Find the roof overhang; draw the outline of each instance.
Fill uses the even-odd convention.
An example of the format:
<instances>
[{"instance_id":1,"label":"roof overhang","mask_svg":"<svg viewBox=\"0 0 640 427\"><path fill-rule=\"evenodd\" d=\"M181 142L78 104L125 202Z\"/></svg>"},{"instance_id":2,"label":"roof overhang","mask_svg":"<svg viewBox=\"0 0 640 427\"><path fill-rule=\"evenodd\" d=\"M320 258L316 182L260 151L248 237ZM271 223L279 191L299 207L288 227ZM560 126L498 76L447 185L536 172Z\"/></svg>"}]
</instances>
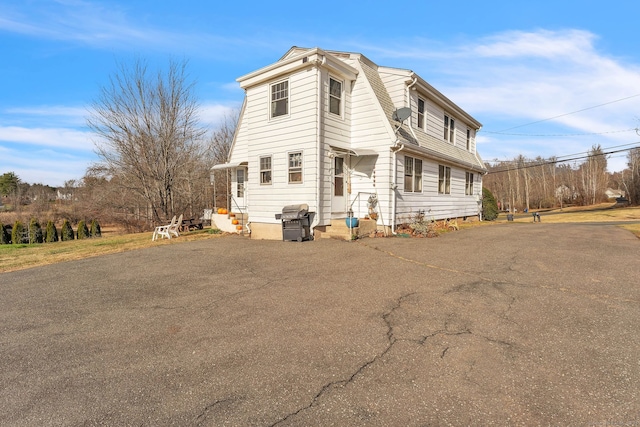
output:
<instances>
[{"instance_id":1,"label":"roof overhang","mask_svg":"<svg viewBox=\"0 0 640 427\"><path fill-rule=\"evenodd\" d=\"M314 48L292 56L262 68L243 76L235 80L240 83L241 88L245 89L290 74L295 71L315 66L324 67L328 69L332 72L348 80L356 80L358 71L338 58L318 48Z\"/></svg>"},{"instance_id":2,"label":"roof overhang","mask_svg":"<svg viewBox=\"0 0 640 427\"><path fill-rule=\"evenodd\" d=\"M340 144L330 143L330 150L336 153L347 154L351 156L361 157L362 156L377 156L380 154L376 151L371 149L357 148L352 148L344 146Z\"/></svg>"},{"instance_id":3,"label":"roof overhang","mask_svg":"<svg viewBox=\"0 0 640 427\"><path fill-rule=\"evenodd\" d=\"M471 163L458 158L452 157L430 149L412 144L402 144L401 148L395 151L404 151L408 153L425 157L443 163L462 167L468 170L484 174L488 170L480 163Z\"/></svg>"},{"instance_id":4,"label":"roof overhang","mask_svg":"<svg viewBox=\"0 0 640 427\"><path fill-rule=\"evenodd\" d=\"M236 168L240 166L247 166L248 162L246 161L242 161L244 162L239 162L227 163L217 164L212 167L211 166L211 170L220 170L227 169Z\"/></svg>"}]
</instances>

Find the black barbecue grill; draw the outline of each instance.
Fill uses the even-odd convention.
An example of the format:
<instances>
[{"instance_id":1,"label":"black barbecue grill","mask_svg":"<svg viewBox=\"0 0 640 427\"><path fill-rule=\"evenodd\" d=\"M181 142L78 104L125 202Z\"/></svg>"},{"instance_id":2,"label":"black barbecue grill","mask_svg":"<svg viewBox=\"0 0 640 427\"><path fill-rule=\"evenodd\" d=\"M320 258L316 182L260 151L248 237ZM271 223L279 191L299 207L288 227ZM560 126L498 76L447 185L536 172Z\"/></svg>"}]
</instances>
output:
<instances>
[{"instance_id":1,"label":"black barbecue grill","mask_svg":"<svg viewBox=\"0 0 640 427\"><path fill-rule=\"evenodd\" d=\"M310 240L310 224L308 208L309 210L308 204L298 204L296 205L290 205L283 207L281 214L277 214L274 216L282 222L282 231L283 241L296 241L301 242L304 240Z\"/></svg>"}]
</instances>

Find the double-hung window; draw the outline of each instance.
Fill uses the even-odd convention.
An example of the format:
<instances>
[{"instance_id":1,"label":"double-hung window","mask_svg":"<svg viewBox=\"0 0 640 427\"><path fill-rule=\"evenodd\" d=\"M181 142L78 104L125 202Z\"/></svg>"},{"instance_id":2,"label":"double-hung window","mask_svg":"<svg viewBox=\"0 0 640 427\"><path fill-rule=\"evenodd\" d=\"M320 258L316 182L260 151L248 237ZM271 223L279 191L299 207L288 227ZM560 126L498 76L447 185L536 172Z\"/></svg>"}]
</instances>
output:
<instances>
[{"instance_id":1,"label":"double-hung window","mask_svg":"<svg viewBox=\"0 0 640 427\"><path fill-rule=\"evenodd\" d=\"M454 143L455 133L455 120L446 114L444 117L444 140L453 144Z\"/></svg>"},{"instance_id":2,"label":"double-hung window","mask_svg":"<svg viewBox=\"0 0 640 427\"><path fill-rule=\"evenodd\" d=\"M288 183L302 183L302 152L295 152L293 153L289 153L288 158Z\"/></svg>"},{"instance_id":3,"label":"double-hung window","mask_svg":"<svg viewBox=\"0 0 640 427\"><path fill-rule=\"evenodd\" d=\"M439 170L438 193L441 194L450 194L451 172L450 166L439 165Z\"/></svg>"},{"instance_id":4,"label":"double-hung window","mask_svg":"<svg viewBox=\"0 0 640 427\"><path fill-rule=\"evenodd\" d=\"M266 156L264 157L260 157L259 161L260 167L260 184L271 184L272 180L272 160L271 156Z\"/></svg>"},{"instance_id":5,"label":"double-hung window","mask_svg":"<svg viewBox=\"0 0 640 427\"><path fill-rule=\"evenodd\" d=\"M329 80L329 112L337 115L341 115L342 101L342 82L331 78Z\"/></svg>"},{"instance_id":6,"label":"double-hung window","mask_svg":"<svg viewBox=\"0 0 640 427\"><path fill-rule=\"evenodd\" d=\"M468 195L473 195L473 190L474 174L469 172L466 172L465 181L465 194Z\"/></svg>"},{"instance_id":7,"label":"double-hung window","mask_svg":"<svg viewBox=\"0 0 640 427\"><path fill-rule=\"evenodd\" d=\"M271 118L287 115L289 112L288 106L289 102L288 82L287 80L271 85Z\"/></svg>"},{"instance_id":8,"label":"double-hung window","mask_svg":"<svg viewBox=\"0 0 640 427\"><path fill-rule=\"evenodd\" d=\"M422 192L422 160L413 158L405 155L404 182L404 192Z\"/></svg>"},{"instance_id":9,"label":"double-hung window","mask_svg":"<svg viewBox=\"0 0 640 427\"><path fill-rule=\"evenodd\" d=\"M422 98L418 98L418 105L417 120L417 124L418 128L425 130L425 102Z\"/></svg>"}]
</instances>

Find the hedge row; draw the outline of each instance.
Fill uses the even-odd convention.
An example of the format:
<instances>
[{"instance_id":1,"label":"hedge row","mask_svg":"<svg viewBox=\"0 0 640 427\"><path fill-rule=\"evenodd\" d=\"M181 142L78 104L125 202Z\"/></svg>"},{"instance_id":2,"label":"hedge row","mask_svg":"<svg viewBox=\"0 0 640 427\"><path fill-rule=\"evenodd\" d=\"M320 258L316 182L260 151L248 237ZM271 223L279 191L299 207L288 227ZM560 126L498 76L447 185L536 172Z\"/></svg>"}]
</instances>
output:
<instances>
[{"instance_id":1,"label":"hedge row","mask_svg":"<svg viewBox=\"0 0 640 427\"><path fill-rule=\"evenodd\" d=\"M59 234L53 221L49 220L44 230L34 217L27 227L19 221L15 222L12 227L0 223L0 244L6 244L37 243L63 241L88 238L101 237L101 229L97 220L92 220L88 227L86 221L80 221L77 225L77 232L76 234L68 220L64 220Z\"/></svg>"}]
</instances>

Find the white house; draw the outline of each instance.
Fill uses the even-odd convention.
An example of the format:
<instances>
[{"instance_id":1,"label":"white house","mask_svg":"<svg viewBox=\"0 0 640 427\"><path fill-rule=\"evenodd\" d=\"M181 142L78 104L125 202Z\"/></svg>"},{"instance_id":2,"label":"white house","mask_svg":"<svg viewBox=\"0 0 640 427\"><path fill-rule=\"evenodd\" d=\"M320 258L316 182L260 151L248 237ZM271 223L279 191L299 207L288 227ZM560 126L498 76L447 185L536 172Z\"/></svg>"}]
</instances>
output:
<instances>
[{"instance_id":1,"label":"white house","mask_svg":"<svg viewBox=\"0 0 640 427\"><path fill-rule=\"evenodd\" d=\"M356 217L363 218L369 214L368 201L373 196L376 200L377 226L393 232L398 224L408 222L419 210L432 219L471 217L479 215L482 186L482 177L486 170L476 150L476 136L481 124L411 70L378 66L362 54L293 47L279 61L237 79L246 94L228 161L212 169L232 169L232 211L247 215L252 238L281 239L281 222L275 217L285 205L307 204L312 215L311 230L326 231L351 210Z\"/></svg>"}]
</instances>

